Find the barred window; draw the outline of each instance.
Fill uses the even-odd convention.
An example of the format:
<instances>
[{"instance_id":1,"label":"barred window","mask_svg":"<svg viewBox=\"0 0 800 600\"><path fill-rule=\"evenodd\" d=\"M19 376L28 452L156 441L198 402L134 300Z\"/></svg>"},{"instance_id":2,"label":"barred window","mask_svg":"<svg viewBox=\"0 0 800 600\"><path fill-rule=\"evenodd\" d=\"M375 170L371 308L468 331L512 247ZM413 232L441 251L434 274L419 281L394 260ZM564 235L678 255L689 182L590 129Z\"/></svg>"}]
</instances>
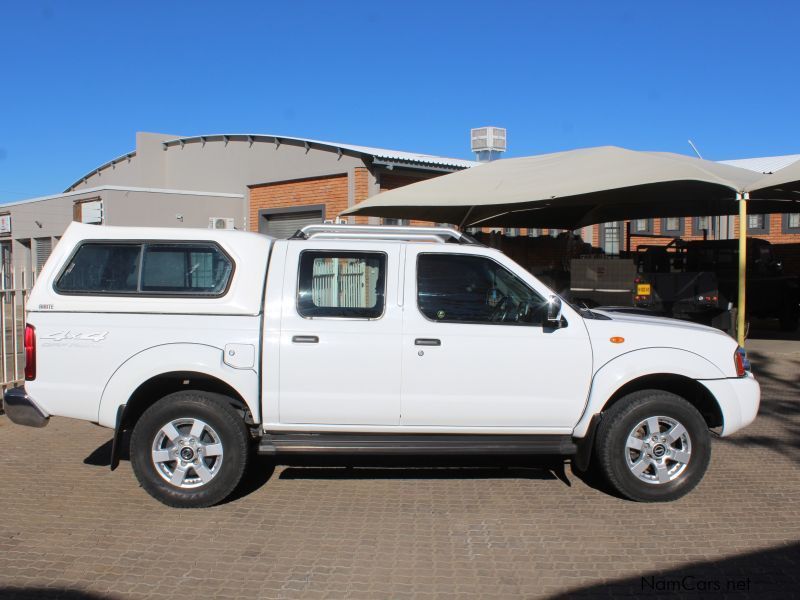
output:
<instances>
[{"instance_id":1,"label":"barred window","mask_svg":"<svg viewBox=\"0 0 800 600\"><path fill-rule=\"evenodd\" d=\"M345 252L303 251L300 257L297 308L300 315L307 318L324 317L367 318L377 318L382 315L384 306L386 255L378 252Z\"/></svg>"}]
</instances>

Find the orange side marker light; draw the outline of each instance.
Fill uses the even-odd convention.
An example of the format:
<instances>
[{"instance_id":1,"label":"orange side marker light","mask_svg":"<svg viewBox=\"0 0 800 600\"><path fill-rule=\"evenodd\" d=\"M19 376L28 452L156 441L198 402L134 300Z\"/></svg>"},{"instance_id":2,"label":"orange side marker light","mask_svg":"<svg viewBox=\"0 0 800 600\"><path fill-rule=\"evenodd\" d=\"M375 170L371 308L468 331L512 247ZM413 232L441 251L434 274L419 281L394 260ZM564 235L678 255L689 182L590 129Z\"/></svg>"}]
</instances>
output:
<instances>
[{"instance_id":1,"label":"orange side marker light","mask_svg":"<svg viewBox=\"0 0 800 600\"><path fill-rule=\"evenodd\" d=\"M624 342L626 340L622 337L616 336L614 336L610 338L610 342L612 343L619 344Z\"/></svg>"}]
</instances>

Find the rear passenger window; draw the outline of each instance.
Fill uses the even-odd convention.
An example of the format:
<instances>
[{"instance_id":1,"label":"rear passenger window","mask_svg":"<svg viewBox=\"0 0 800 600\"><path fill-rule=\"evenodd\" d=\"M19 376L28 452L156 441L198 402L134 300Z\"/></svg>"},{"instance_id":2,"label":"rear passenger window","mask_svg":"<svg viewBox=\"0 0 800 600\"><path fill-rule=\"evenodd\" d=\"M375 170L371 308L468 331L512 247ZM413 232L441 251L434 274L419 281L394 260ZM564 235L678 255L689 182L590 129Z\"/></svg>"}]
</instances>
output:
<instances>
[{"instance_id":1,"label":"rear passenger window","mask_svg":"<svg viewBox=\"0 0 800 600\"><path fill-rule=\"evenodd\" d=\"M68 293L129 293L137 291L141 244L85 243L79 248L56 283L56 291Z\"/></svg>"},{"instance_id":2,"label":"rear passenger window","mask_svg":"<svg viewBox=\"0 0 800 600\"><path fill-rule=\"evenodd\" d=\"M225 293L232 274L233 263L214 243L141 243L90 242L81 244L55 284L56 291L68 294L117 294L151 296L161 295L204 296L217 296Z\"/></svg>"},{"instance_id":3,"label":"rear passenger window","mask_svg":"<svg viewBox=\"0 0 800 600\"><path fill-rule=\"evenodd\" d=\"M303 251L300 257L298 292L298 311L301 316L312 318L317 317L378 318L383 314L384 304L386 258L385 254L374 252L337 252Z\"/></svg>"}]
</instances>

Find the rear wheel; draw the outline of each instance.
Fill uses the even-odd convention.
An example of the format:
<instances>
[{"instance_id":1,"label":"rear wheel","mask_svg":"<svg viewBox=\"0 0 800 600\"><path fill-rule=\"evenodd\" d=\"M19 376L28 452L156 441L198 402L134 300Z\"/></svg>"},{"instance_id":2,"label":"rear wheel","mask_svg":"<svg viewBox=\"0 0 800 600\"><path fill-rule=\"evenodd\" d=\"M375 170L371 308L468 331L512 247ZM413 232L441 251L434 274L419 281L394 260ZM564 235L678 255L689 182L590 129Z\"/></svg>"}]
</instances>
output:
<instances>
[{"instance_id":1,"label":"rear wheel","mask_svg":"<svg viewBox=\"0 0 800 600\"><path fill-rule=\"evenodd\" d=\"M199 391L181 391L164 397L146 410L134 427L130 452L132 467L140 483L149 494L163 503L175 507L207 507L222 501L236 488L245 470L249 452L250 435L241 417L231 406L228 398L222 395Z\"/></svg>"},{"instance_id":2,"label":"rear wheel","mask_svg":"<svg viewBox=\"0 0 800 600\"><path fill-rule=\"evenodd\" d=\"M692 490L703 477L710 459L710 437L706 423L696 408L684 399L672 393L656 390L645 390L630 394L616 403L605 413L598 429L596 447L599 468L607 480L618 493L632 500L648 502L675 500Z\"/></svg>"}]
</instances>

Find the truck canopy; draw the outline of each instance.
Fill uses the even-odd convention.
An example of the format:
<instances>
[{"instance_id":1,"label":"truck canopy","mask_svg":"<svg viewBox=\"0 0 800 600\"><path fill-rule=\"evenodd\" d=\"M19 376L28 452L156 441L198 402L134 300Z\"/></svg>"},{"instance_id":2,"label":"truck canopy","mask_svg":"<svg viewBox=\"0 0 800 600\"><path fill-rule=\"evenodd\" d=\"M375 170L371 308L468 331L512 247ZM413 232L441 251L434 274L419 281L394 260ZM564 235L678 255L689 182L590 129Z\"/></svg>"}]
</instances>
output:
<instances>
[{"instance_id":1,"label":"truck canopy","mask_svg":"<svg viewBox=\"0 0 800 600\"><path fill-rule=\"evenodd\" d=\"M72 223L49 257L32 290L27 309L32 312L92 312L253 315L261 312L268 259L274 240L262 234L210 229L117 227Z\"/></svg>"}]
</instances>

